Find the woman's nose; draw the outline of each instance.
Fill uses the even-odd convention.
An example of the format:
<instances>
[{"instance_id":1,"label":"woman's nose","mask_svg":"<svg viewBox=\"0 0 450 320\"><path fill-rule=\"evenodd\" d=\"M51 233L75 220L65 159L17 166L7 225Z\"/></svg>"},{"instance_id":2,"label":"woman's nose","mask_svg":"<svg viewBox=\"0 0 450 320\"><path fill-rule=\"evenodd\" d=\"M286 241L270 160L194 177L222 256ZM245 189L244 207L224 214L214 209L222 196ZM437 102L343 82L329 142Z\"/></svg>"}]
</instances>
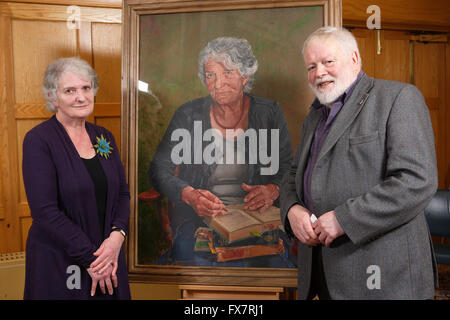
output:
<instances>
[{"instance_id":1,"label":"woman's nose","mask_svg":"<svg viewBox=\"0 0 450 320\"><path fill-rule=\"evenodd\" d=\"M77 88L76 95L76 101L81 102L85 101L85 96L83 91L78 89Z\"/></svg>"},{"instance_id":2,"label":"woman's nose","mask_svg":"<svg viewBox=\"0 0 450 320\"><path fill-rule=\"evenodd\" d=\"M215 88L217 89L222 87L223 83L223 79L221 75L217 75L219 76L216 76L215 83Z\"/></svg>"}]
</instances>

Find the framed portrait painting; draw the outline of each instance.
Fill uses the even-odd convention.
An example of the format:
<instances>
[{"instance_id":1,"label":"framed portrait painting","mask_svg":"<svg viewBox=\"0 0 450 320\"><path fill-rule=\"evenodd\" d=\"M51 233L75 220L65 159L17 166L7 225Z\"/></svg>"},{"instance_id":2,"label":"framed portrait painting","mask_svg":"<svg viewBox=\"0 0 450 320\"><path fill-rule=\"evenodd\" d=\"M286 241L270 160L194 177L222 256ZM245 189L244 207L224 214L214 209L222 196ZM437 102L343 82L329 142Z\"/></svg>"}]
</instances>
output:
<instances>
[{"instance_id":1,"label":"framed portrait painting","mask_svg":"<svg viewBox=\"0 0 450 320\"><path fill-rule=\"evenodd\" d=\"M341 26L341 0L292 1L288 0L217 0L213 1L151 0L129 0L123 4L122 114L122 155L131 193L131 208L127 254L130 279L142 281L187 284L272 286L296 287L296 243L287 234L280 221L278 189L284 171L289 167L293 152L300 139L300 127L314 98L308 87L307 74L301 51L304 40L313 30L326 25ZM237 102L236 114L226 113L223 106ZM273 190L266 203L263 190ZM236 135L230 140L228 132L239 127L240 131L231 131Z\"/></svg>"}]
</instances>

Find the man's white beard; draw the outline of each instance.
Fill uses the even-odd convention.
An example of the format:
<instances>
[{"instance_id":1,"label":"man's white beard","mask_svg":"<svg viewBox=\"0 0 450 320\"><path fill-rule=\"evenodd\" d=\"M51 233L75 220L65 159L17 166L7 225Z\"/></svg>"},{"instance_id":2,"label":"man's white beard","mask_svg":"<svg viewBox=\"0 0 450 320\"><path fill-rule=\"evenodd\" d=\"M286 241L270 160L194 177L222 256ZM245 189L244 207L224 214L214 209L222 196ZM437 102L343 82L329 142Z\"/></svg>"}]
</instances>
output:
<instances>
[{"instance_id":1,"label":"man's white beard","mask_svg":"<svg viewBox=\"0 0 450 320\"><path fill-rule=\"evenodd\" d=\"M337 78L330 76L326 76L322 78L316 80L314 85L308 84L322 105L327 105L333 102L343 94L350 86L356 79L356 76L349 70ZM329 86L331 87L321 90L318 86L320 82L331 81L333 82Z\"/></svg>"}]
</instances>

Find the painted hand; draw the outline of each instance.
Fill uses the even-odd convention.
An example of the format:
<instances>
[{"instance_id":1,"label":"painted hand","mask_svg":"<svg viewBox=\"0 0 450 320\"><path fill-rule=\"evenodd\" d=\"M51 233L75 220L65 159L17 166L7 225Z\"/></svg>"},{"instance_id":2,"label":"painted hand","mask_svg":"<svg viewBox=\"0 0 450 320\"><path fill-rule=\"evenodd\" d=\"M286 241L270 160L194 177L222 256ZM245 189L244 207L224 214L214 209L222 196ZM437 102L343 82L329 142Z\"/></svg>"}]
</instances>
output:
<instances>
[{"instance_id":1,"label":"painted hand","mask_svg":"<svg viewBox=\"0 0 450 320\"><path fill-rule=\"evenodd\" d=\"M189 186L182 189L182 200L191 206L199 216L212 216L223 215L227 210L225 206L221 200L216 196L207 190L199 189L195 189Z\"/></svg>"},{"instance_id":2,"label":"painted hand","mask_svg":"<svg viewBox=\"0 0 450 320\"><path fill-rule=\"evenodd\" d=\"M249 210L258 210L259 212L263 212L272 205L274 201L278 198L279 194L279 187L273 184L263 185L253 185L253 186L243 183L242 186L243 190L249 192L244 198L245 208Z\"/></svg>"}]
</instances>

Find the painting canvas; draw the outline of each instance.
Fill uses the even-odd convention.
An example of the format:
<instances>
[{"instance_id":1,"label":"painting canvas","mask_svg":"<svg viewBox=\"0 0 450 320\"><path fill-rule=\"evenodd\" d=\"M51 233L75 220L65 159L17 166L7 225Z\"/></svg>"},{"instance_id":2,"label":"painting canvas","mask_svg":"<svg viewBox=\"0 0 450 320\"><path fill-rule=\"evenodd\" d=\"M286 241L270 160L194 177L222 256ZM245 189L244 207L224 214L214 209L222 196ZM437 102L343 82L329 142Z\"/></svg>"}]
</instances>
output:
<instances>
[{"instance_id":1,"label":"painting canvas","mask_svg":"<svg viewBox=\"0 0 450 320\"><path fill-rule=\"evenodd\" d=\"M175 232L171 228L171 213L174 205L164 196L157 193L149 180L149 167L165 132L176 110L185 103L210 94L198 75L198 55L210 40L220 37L231 37L247 39L258 62L258 66L251 94L278 102L286 119L293 148L299 143L301 125L314 98L307 85L306 71L301 53L301 46L307 35L328 21L328 11L324 11L323 0L316 5L306 5L290 4L286 6L254 7L219 10L178 10L161 13L157 10L141 11L135 20L135 29L138 34L131 37L136 40L136 57L126 57L136 69L135 75L126 78L127 86L135 88L127 97L124 115L129 115L125 126L129 155L125 158L135 160L127 165L128 173L136 176L129 178L132 195L132 215L129 245L130 271L147 275L163 282L183 275L190 282L203 283L202 274L228 276L251 274L255 276L264 275L271 270L277 270L290 279L285 282L295 286L295 243L285 235L283 227L254 236L259 242L249 242L246 237L235 246L260 245L263 251L251 258L223 260L215 249L223 247L216 239L218 233L214 228L198 229L195 234L205 232L204 237L198 236L195 249L203 262L189 261L185 263L169 258ZM229 281L225 278L216 277L214 282ZM152 9L151 3L145 9ZM266 284L271 282L263 281L259 284ZM241 263L250 259L251 263Z\"/></svg>"}]
</instances>

